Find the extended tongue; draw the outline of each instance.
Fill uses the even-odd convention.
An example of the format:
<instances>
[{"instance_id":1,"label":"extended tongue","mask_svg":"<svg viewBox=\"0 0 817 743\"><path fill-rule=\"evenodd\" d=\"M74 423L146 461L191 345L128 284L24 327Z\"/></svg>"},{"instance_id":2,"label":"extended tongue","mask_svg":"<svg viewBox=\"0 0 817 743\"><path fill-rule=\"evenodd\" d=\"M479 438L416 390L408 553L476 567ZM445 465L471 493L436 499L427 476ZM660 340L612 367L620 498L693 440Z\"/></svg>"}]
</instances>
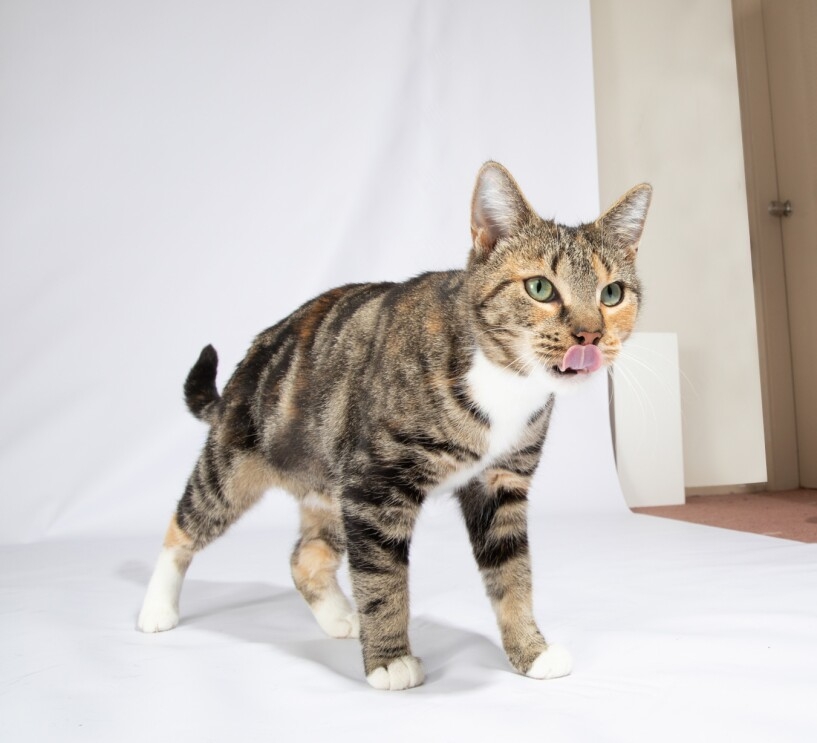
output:
<instances>
[{"instance_id":1,"label":"extended tongue","mask_svg":"<svg viewBox=\"0 0 817 743\"><path fill-rule=\"evenodd\" d=\"M560 371L564 372L569 369L577 371L593 372L599 369L603 363L602 354L596 345L575 345L568 349L559 366Z\"/></svg>"}]
</instances>

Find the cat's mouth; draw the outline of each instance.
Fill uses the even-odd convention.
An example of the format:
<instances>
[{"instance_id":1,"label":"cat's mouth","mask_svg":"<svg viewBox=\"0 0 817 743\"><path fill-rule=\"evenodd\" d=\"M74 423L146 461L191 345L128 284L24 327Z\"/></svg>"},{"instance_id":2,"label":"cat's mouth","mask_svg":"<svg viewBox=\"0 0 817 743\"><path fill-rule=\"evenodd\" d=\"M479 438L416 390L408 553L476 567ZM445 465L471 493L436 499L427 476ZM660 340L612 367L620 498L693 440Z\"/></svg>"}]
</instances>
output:
<instances>
[{"instance_id":1,"label":"cat's mouth","mask_svg":"<svg viewBox=\"0 0 817 743\"><path fill-rule=\"evenodd\" d=\"M584 375L591 373L587 370L583 370L569 369L562 370L558 365L554 365L551 369L557 376L564 377Z\"/></svg>"}]
</instances>

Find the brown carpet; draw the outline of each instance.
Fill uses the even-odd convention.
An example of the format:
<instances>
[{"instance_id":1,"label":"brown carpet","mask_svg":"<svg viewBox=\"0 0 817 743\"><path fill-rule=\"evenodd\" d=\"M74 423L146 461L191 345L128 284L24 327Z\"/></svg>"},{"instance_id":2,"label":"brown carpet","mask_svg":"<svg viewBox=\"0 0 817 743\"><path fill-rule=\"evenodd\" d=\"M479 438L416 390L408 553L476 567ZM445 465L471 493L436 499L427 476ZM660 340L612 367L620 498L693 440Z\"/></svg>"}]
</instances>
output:
<instances>
[{"instance_id":1,"label":"brown carpet","mask_svg":"<svg viewBox=\"0 0 817 743\"><path fill-rule=\"evenodd\" d=\"M809 543L817 543L817 490L800 490L772 493L688 496L686 504L678 506L644 507L631 509L636 513L645 514L735 530L760 534Z\"/></svg>"}]
</instances>

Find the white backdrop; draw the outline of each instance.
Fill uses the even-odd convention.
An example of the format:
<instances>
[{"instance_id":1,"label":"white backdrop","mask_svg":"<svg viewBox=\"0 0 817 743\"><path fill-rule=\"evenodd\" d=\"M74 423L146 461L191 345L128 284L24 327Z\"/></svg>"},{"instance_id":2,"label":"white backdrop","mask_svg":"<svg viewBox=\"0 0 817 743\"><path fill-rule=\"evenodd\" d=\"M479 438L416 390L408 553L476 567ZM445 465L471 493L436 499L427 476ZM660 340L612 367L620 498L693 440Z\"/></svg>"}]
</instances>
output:
<instances>
[{"instance_id":1,"label":"white backdrop","mask_svg":"<svg viewBox=\"0 0 817 743\"><path fill-rule=\"evenodd\" d=\"M159 530L183 487L204 432L180 402L182 382L202 346L211 341L220 351L222 384L255 334L322 290L347 281L402 279L424 270L463 266L469 246L469 203L476 170L489 157L507 164L538 209L568 222L594 218L598 211L589 4L570 0L489 2L355 1L260 2L148 0L144 2L12 0L0 4L0 242L2 246L0 372L0 480L3 484L0 540L13 542L82 532Z\"/></svg>"}]
</instances>

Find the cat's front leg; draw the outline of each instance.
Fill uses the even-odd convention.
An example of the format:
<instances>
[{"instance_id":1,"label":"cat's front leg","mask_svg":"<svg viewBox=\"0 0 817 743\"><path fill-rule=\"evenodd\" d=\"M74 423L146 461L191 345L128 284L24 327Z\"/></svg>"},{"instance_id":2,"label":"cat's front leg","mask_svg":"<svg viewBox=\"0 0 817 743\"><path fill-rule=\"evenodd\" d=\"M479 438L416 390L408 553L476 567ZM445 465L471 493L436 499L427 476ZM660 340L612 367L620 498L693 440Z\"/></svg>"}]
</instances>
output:
<instances>
[{"instance_id":1,"label":"cat's front leg","mask_svg":"<svg viewBox=\"0 0 817 743\"><path fill-rule=\"evenodd\" d=\"M360 621L360 637L367 680L374 688L388 690L406 689L422 684L424 673L420 660L412 655L408 635L409 609L408 582L408 558L410 541L421 499L420 495L410 489L401 489L390 483L370 483L365 488L354 486L345 489L342 500L350 573Z\"/></svg>"},{"instance_id":2,"label":"cat's front leg","mask_svg":"<svg viewBox=\"0 0 817 743\"><path fill-rule=\"evenodd\" d=\"M496 615L505 651L511 664L521 673L533 678L555 678L568 675L573 667L570 655L564 648L546 643L533 618L531 574L527 532L527 499L528 479L510 471L494 469L487 471L457 491L475 556Z\"/></svg>"}]
</instances>

